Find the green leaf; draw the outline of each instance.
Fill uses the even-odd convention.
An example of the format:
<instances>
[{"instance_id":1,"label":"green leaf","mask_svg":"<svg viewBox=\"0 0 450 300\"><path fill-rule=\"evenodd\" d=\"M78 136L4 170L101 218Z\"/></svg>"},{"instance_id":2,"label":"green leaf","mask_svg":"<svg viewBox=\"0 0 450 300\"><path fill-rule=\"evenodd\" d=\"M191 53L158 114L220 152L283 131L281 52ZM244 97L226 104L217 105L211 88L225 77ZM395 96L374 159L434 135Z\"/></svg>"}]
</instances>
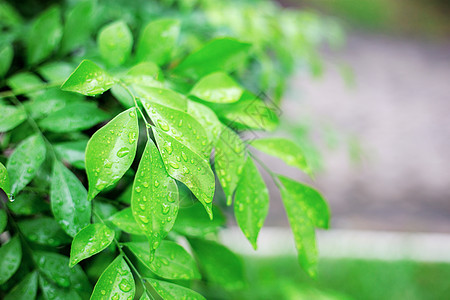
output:
<instances>
[{"instance_id":1,"label":"green leaf","mask_svg":"<svg viewBox=\"0 0 450 300\"><path fill-rule=\"evenodd\" d=\"M66 78L69 77L73 70L73 64L62 61L53 61L39 67L38 71L39 73L42 77L50 82L60 82L62 78Z\"/></svg>"},{"instance_id":2,"label":"green leaf","mask_svg":"<svg viewBox=\"0 0 450 300\"><path fill-rule=\"evenodd\" d=\"M43 276L41 276L43 275L39 276L39 281L40 289L42 292L44 299L49 300L68 300L66 299L75 300L82 300L82 298L77 294L75 290L71 289L63 288L55 284L48 280Z\"/></svg>"},{"instance_id":3,"label":"green leaf","mask_svg":"<svg viewBox=\"0 0 450 300\"><path fill-rule=\"evenodd\" d=\"M28 72L19 72L8 78L7 81L8 86L10 86L13 92L17 94L24 94L32 98L33 97L43 94L44 90L42 88L43 83L41 79L36 75L32 73ZM29 91L33 89L35 91ZM28 91L25 93L23 92Z\"/></svg>"},{"instance_id":4,"label":"green leaf","mask_svg":"<svg viewBox=\"0 0 450 300\"><path fill-rule=\"evenodd\" d=\"M172 228L178 212L178 189L175 181L169 175L165 169L162 159L158 150L152 140L148 140L137 171L133 185L133 189L131 203L131 208L135 219L143 232L147 235L152 249L156 249Z\"/></svg>"},{"instance_id":5,"label":"green leaf","mask_svg":"<svg viewBox=\"0 0 450 300\"><path fill-rule=\"evenodd\" d=\"M2 209L0 209L0 233L3 233L6 227L8 221L8 217L6 211Z\"/></svg>"},{"instance_id":6,"label":"green leaf","mask_svg":"<svg viewBox=\"0 0 450 300\"><path fill-rule=\"evenodd\" d=\"M242 87L237 83L229 76L223 72L216 72L205 76L199 80L191 90L190 94L195 96L205 101L216 103L231 103L235 102L239 100L243 92Z\"/></svg>"},{"instance_id":7,"label":"green leaf","mask_svg":"<svg viewBox=\"0 0 450 300\"><path fill-rule=\"evenodd\" d=\"M154 256L151 255L148 243L136 242L126 243L127 247L131 250L142 263L158 276L168 279L177 280L182 280L199 279L200 275L195 262L191 255L181 246L176 243L171 241L163 240L159 248L156 249Z\"/></svg>"},{"instance_id":8,"label":"green leaf","mask_svg":"<svg viewBox=\"0 0 450 300\"><path fill-rule=\"evenodd\" d=\"M52 6L37 17L37 19L32 23L31 28L25 39L26 47L27 60L29 64L36 64L41 62L49 56L59 45L62 35L62 27L61 23L60 10L58 6Z\"/></svg>"},{"instance_id":9,"label":"green leaf","mask_svg":"<svg viewBox=\"0 0 450 300\"><path fill-rule=\"evenodd\" d=\"M60 157L66 162L76 168L83 169L85 168L85 161L84 163L85 155L85 150L87 146L88 140L86 139L79 139L81 140L53 144L53 148L58 155Z\"/></svg>"},{"instance_id":10,"label":"green leaf","mask_svg":"<svg viewBox=\"0 0 450 300\"><path fill-rule=\"evenodd\" d=\"M216 143L214 161L214 167L218 178L227 199L227 204L231 205L232 201L232 197L239 181L245 161L245 157L246 151L245 146L237 133L225 126L222 126L222 130Z\"/></svg>"},{"instance_id":11,"label":"green leaf","mask_svg":"<svg viewBox=\"0 0 450 300\"><path fill-rule=\"evenodd\" d=\"M116 226L120 229L128 233L133 234L140 235L144 235L145 233L146 232L142 231L140 226L135 219L133 215L132 211L130 207L129 207L120 211L109 218L109 222L110 221Z\"/></svg>"},{"instance_id":12,"label":"green leaf","mask_svg":"<svg viewBox=\"0 0 450 300\"><path fill-rule=\"evenodd\" d=\"M9 43L7 43L1 46L0 47L0 78L4 76L8 71L11 65L13 59L14 53L13 46Z\"/></svg>"},{"instance_id":13,"label":"green leaf","mask_svg":"<svg viewBox=\"0 0 450 300\"><path fill-rule=\"evenodd\" d=\"M249 143L254 147L259 150L265 153L279 158L284 161L287 165L295 167L301 170L310 175L312 175L312 171L307 163L304 153L300 147L295 143L287 139L283 138L272 137L270 138L265 138L253 140Z\"/></svg>"},{"instance_id":14,"label":"green leaf","mask_svg":"<svg viewBox=\"0 0 450 300\"><path fill-rule=\"evenodd\" d=\"M51 183L50 195L52 212L61 227L69 235L73 237L82 229L90 223L91 211L91 207L89 202L87 199L87 191L83 185L76 176L61 163L57 161L54 161Z\"/></svg>"},{"instance_id":15,"label":"green leaf","mask_svg":"<svg viewBox=\"0 0 450 300\"><path fill-rule=\"evenodd\" d=\"M163 299L168 300L188 299L197 300L202 300L206 299L200 294L192 290L182 286L171 283L150 278L145 278L152 286L155 290Z\"/></svg>"},{"instance_id":16,"label":"green leaf","mask_svg":"<svg viewBox=\"0 0 450 300\"><path fill-rule=\"evenodd\" d=\"M9 158L7 164L7 168L11 183L11 193L16 194L24 188L35 176L39 168L45 159L46 151L45 143L43 139L40 135L33 135L20 143L16 148Z\"/></svg>"},{"instance_id":17,"label":"green leaf","mask_svg":"<svg viewBox=\"0 0 450 300\"><path fill-rule=\"evenodd\" d=\"M22 250L20 240L17 235L9 240L6 244L3 244L0 248L0 284L5 283L18 269L22 259Z\"/></svg>"},{"instance_id":18,"label":"green leaf","mask_svg":"<svg viewBox=\"0 0 450 300\"><path fill-rule=\"evenodd\" d=\"M91 96L101 94L111 88L115 84L114 79L101 68L93 62L89 60L83 60L71 75L66 80L61 87L62 90L80 93L84 95Z\"/></svg>"},{"instance_id":19,"label":"green leaf","mask_svg":"<svg viewBox=\"0 0 450 300\"><path fill-rule=\"evenodd\" d=\"M215 145L218 139L223 127L213 110L206 106L197 102L193 101L188 101L187 113L189 114L197 120L205 130L207 136L212 145Z\"/></svg>"},{"instance_id":20,"label":"green leaf","mask_svg":"<svg viewBox=\"0 0 450 300\"><path fill-rule=\"evenodd\" d=\"M49 211L49 206L47 202L45 202L44 196L40 195L36 193L28 192L22 192L16 196L14 201L7 203L9 209L16 215L32 215L37 214L43 212Z\"/></svg>"},{"instance_id":21,"label":"green leaf","mask_svg":"<svg viewBox=\"0 0 450 300\"><path fill-rule=\"evenodd\" d=\"M91 224L81 230L74 238L72 242L70 254L70 259L69 266L72 267L82 260L92 256L100 252L109 246L112 242L114 238L114 231L105 225L100 223L95 224Z\"/></svg>"},{"instance_id":22,"label":"green leaf","mask_svg":"<svg viewBox=\"0 0 450 300\"><path fill-rule=\"evenodd\" d=\"M46 118L39 122L40 127L48 131L62 133L83 130L87 129L107 119L110 116L105 112L97 108L95 103L82 102L78 103L67 104L63 109L57 111L50 114Z\"/></svg>"},{"instance_id":23,"label":"green leaf","mask_svg":"<svg viewBox=\"0 0 450 300\"><path fill-rule=\"evenodd\" d=\"M184 112L151 102L146 99L141 99L144 107L147 113L157 128L174 138L198 154L206 160L209 159L212 149L212 144L208 141L206 133L203 127L195 119L195 118Z\"/></svg>"},{"instance_id":24,"label":"green leaf","mask_svg":"<svg viewBox=\"0 0 450 300\"><path fill-rule=\"evenodd\" d=\"M36 271L34 271L30 273L18 284L5 296L4 300L26 300L35 299L37 294L38 274Z\"/></svg>"},{"instance_id":25,"label":"green leaf","mask_svg":"<svg viewBox=\"0 0 450 300\"><path fill-rule=\"evenodd\" d=\"M21 124L22 122L26 120L27 116L25 111L21 108L18 108L14 106L7 105L3 105L0 103L1 118L0 121L0 132L5 132L14 128Z\"/></svg>"},{"instance_id":26,"label":"green leaf","mask_svg":"<svg viewBox=\"0 0 450 300\"><path fill-rule=\"evenodd\" d=\"M183 235L197 237L203 237L209 234L217 233L219 229L225 225L226 221L224 216L220 210L214 205L212 207L214 218L213 220L209 219L204 213L204 209L200 203L196 202L196 203L188 207L180 209L177 219L174 226L174 230L179 233Z\"/></svg>"},{"instance_id":27,"label":"green leaf","mask_svg":"<svg viewBox=\"0 0 450 300\"><path fill-rule=\"evenodd\" d=\"M70 51L79 46L85 45L92 31L91 31L94 12L95 1L85 0L87 1L78 1L67 13L64 24L63 33L61 44L61 49L62 53L66 53Z\"/></svg>"},{"instance_id":28,"label":"green leaf","mask_svg":"<svg viewBox=\"0 0 450 300\"><path fill-rule=\"evenodd\" d=\"M301 267L312 277L316 277L317 275L318 252L316 247L314 223L324 219L316 219L319 215L316 210L314 200L317 200L315 193L313 193L314 197L310 199L306 198L312 189L290 179L279 175L279 178L284 187L281 191L281 195L294 236L296 246L298 253L298 259Z\"/></svg>"},{"instance_id":29,"label":"green leaf","mask_svg":"<svg viewBox=\"0 0 450 300\"><path fill-rule=\"evenodd\" d=\"M6 194L9 198L9 196L11 192L11 186L9 176L7 170L4 165L0 162L0 189L2 189Z\"/></svg>"},{"instance_id":30,"label":"green leaf","mask_svg":"<svg viewBox=\"0 0 450 300\"><path fill-rule=\"evenodd\" d=\"M212 241L194 238L190 238L189 241L202 271L206 276L207 279L212 283L225 288L233 290L242 289L245 285L245 278L243 264L241 260L238 256L222 245Z\"/></svg>"},{"instance_id":31,"label":"green leaf","mask_svg":"<svg viewBox=\"0 0 450 300\"><path fill-rule=\"evenodd\" d=\"M165 89L145 86L141 85L134 85L134 88L138 94L143 100L148 102L155 103L168 107L182 111L187 111L187 100L185 96L174 91L169 89Z\"/></svg>"},{"instance_id":32,"label":"green leaf","mask_svg":"<svg viewBox=\"0 0 450 300\"><path fill-rule=\"evenodd\" d=\"M126 84L134 84L134 86L155 87L159 88L163 86L164 75L158 66L154 63L150 61L146 61L148 62L143 62L136 65L131 68L126 74L123 79Z\"/></svg>"},{"instance_id":33,"label":"green leaf","mask_svg":"<svg viewBox=\"0 0 450 300\"><path fill-rule=\"evenodd\" d=\"M113 66L117 66L122 64L129 58L133 44L133 37L131 32L128 27L124 21L117 21L107 25L100 29L97 42L99 47L99 51L102 57L109 65Z\"/></svg>"},{"instance_id":34,"label":"green leaf","mask_svg":"<svg viewBox=\"0 0 450 300\"><path fill-rule=\"evenodd\" d=\"M151 22L146 25L140 35L137 47L137 60L142 61L147 60L152 61L159 65L167 64L171 60L173 51L174 51L180 30L180 23L178 20L170 19L160 19Z\"/></svg>"},{"instance_id":35,"label":"green leaf","mask_svg":"<svg viewBox=\"0 0 450 300\"><path fill-rule=\"evenodd\" d=\"M174 69L174 73L181 76L197 79L213 72L220 71L229 72L244 64L247 58L251 44L241 42L231 38L219 38L211 41L195 52L191 54L186 58Z\"/></svg>"},{"instance_id":36,"label":"green leaf","mask_svg":"<svg viewBox=\"0 0 450 300\"><path fill-rule=\"evenodd\" d=\"M256 251L257 248L257 237L267 215L269 207L269 194L266 185L257 168L250 157L248 157L244 165L241 177L236 190L234 208L235 215L237 223Z\"/></svg>"},{"instance_id":37,"label":"green leaf","mask_svg":"<svg viewBox=\"0 0 450 300\"><path fill-rule=\"evenodd\" d=\"M43 245L48 245L54 247L70 243L70 237L66 235L57 222L53 218L47 217L41 217L39 218L25 220L18 222L19 228L26 238L31 241Z\"/></svg>"},{"instance_id":38,"label":"green leaf","mask_svg":"<svg viewBox=\"0 0 450 300\"><path fill-rule=\"evenodd\" d=\"M139 135L138 121L135 108L131 108L116 116L115 118L92 135L88 143L86 150L86 168L89 185L88 199L91 200L100 192L104 189L116 183L125 173L130 167L135 157L137 145L137 139Z\"/></svg>"},{"instance_id":39,"label":"green leaf","mask_svg":"<svg viewBox=\"0 0 450 300\"><path fill-rule=\"evenodd\" d=\"M165 167L170 176L184 183L204 206L210 218L212 219L212 209L211 207L215 189L215 178L208 162L201 157L186 146L182 144L172 137L160 130L153 128L153 131L162 156Z\"/></svg>"},{"instance_id":40,"label":"green leaf","mask_svg":"<svg viewBox=\"0 0 450 300\"><path fill-rule=\"evenodd\" d=\"M101 299L102 300L113 299L124 300L133 299L135 292L135 285L132 272L121 255L114 260L102 274L96 284L93 292L90 299L95 300Z\"/></svg>"}]
</instances>

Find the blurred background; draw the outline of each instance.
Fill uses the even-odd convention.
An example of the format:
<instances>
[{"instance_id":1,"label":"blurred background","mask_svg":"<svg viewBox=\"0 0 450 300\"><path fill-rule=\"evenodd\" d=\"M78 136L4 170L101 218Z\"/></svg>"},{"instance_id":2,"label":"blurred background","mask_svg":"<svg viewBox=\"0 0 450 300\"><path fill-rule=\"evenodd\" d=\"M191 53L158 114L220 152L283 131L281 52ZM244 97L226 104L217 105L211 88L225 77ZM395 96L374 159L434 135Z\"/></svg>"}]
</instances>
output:
<instances>
[{"instance_id":1,"label":"blurred background","mask_svg":"<svg viewBox=\"0 0 450 300\"><path fill-rule=\"evenodd\" d=\"M318 244L321 255L319 276L317 281L306 279L295 262L295 251L280 197L269 176L266 181L271 191L271 209L266 223L270 228L263 227L257 253L251 250L239 233L225 232L223 240L233 248L252 257L248 259L249 271L260 299L416 299L450 299L450 289L450 162L450 1L333 0L295 1L284 0L279 3L286 7L295 7L333 17L346 31L346 40L338 50L323 46L313 77L301 68L296 71L282 102L281 113L284 120L279 133L293 136L317 162L317 173L315 181L309 181L295 170L268 156L260 155L270 168L278 172L313 184L326 196L332 211L331 231L318 233ZM275 251L284 258L266 258ZM273 282L284 277L283 287ZM248 293L238 297L243 299L256 295Z\"/></svg>"}]
</instances>

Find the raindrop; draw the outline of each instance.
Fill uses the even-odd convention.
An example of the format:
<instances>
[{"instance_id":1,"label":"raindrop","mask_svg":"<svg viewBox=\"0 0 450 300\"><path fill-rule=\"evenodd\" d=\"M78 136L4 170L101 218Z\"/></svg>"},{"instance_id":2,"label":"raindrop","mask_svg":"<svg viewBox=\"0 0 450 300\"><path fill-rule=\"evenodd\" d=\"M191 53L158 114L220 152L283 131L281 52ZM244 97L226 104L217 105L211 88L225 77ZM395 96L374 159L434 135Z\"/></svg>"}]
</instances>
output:
<instances>
[{"instance_id":1,"label":"raindrop","mask_svg":"<svg viewBox=\"0 0 450 300\"><path fill-rule=\"evenodd\" d=\"M125 147L122 147L122 148L118 150L117 155L120 159L121 158L129 154L129 149Z\"/></svg>"}]
</instances>

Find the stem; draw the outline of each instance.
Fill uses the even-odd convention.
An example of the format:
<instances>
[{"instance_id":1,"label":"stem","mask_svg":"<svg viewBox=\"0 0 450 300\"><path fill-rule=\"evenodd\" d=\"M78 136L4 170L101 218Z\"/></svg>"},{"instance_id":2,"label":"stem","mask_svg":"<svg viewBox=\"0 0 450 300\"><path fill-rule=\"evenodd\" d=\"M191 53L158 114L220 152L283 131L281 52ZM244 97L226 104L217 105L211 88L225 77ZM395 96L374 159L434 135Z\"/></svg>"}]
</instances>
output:
<instances>
[{"instance_id":1,"label":"stem","mask_svg":"<svg viewBox=\"0 0 450 300\"><path fill-rule=\"evenodd\" d=\"M282 189L284 188L281 183L280 183L276 174L268 168L266 164L252 153L253 152L248 151L249 155L256 161L258 162L258 163L271 177L276 186L280 189Z\"/></svg>"},{"instance_id":2,"label":"stem","mask_svg":"<svg viewBox=\"0 0 450 300\"><path fill-rule=\"evenodd\" d=\"M19 89L15 91L10 90L2 92L0 92L0 99L5 98L11 97L15 97L21 95L31 92L39 91L45 89L61 85L64 82L53 82L51 83L47 83L29 88L23 89Z\"/></svg>"}]
</instances>

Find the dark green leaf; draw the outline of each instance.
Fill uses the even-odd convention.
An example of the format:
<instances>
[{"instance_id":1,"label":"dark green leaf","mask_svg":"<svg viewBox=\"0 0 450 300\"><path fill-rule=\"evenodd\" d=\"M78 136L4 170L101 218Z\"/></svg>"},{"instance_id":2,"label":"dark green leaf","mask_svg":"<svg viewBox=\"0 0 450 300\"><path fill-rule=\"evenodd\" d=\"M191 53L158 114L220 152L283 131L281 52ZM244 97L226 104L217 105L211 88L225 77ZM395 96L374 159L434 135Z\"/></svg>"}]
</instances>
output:
<instances>
[{"instance_id":1,"label":"dark green leaf","mask_svg":"<svg viewBox=\"0 0 450 300\"><path fill-rule=\"evenodd\" d=\"M3 105L0 103L1 118L0 121L0 132L5 132L14 128L21 124L22 122L26 120L27 116L25 112L22 108L18 108L14 106L7 105Z\"/></svg>"},{"instance_id":2,"label":"dark green leaf","mask_svg":"<svg viewBox=\"0 0 450 300\"><path fill-rule=\"evenodd\" d=\"M106 125L93 134L87 145L86 152L86 168L89 184L89 190L88 199L91 200L102 190L116 183L125 173L130 167L135 157L139 133L138 122L135 108L131 108L118 115Z\"/></svg>"},{"instance_id":3,"label":"dark green leaf","mask_svg":"<svg viewBox=\"0 0 450 300\"><path fill-rule=\"evenodd\" d=\"M205 101L217 103L230 103L238 101L241 97L243 90L241 86L237 83L229 76L223 72L216 72L208 75L199 80L191 90L190 94L195 96Z\"/></svg>"},{"instance_id":4,"label":"dark green leaf","mask_svg":"<svg viewBox=\"0 0 450 300\"><path fill-rule=\"evenodd\" d=\"M188 236L203 237L209 234L213 233L217 233L219 229L225 225L225 218L219 209L214 205L212 207L214 218L215 219L211 220L204 214L204 210L201 204L197 202L197 203L185 208L181 208L174 226L174 230L181 234Z\"/></svg>"},{"instance_id":5,"label":"dark green leaf","mask_svg":"<svg viewBox=\"0 0 450 300\"><path fill-rule=\"evenodd\" d=\"M182 286L171 283L150 278L145 278L152 286L155 290L163 299L168 300L188 299L197 300L202 300L207 299L198 293L192 290Z\"/></svg>"},{"instance_id":6,"label":"dark green leaf","mask_svg":"<svg viewBox=\"0 0 450 300\"><path fill-rule=\"evenodd\" d=\"M231 38L220 38L211 41L195 52L191 54L186 58L174 69L174 73L179 75L197 79L213 72L220 71L229 72L233 70L238 66L244 64L247 58L251 44L241 42Z\"/></svg>"},{"instance_id":7,"label":"dark green leaf","mask_svg":"<svg viewBox=\"0 0 450 300\"><path fill-rule=\"evenodd\" d=\"M204 272L207 278L211 283L230 289L242 289L245 285L245 281L243 265L241 259L228 249L222 245L212 241L190 238L189 241L191 245L198 262L199 262L202 272Z\"/></svg>"},{"instance_id":8,"label":"dark green leaf","mask_svg":"<svg viewBox=\"0 0 450 300\"><path fill-rule=\"evenodd\" d=\"M154 62L159 65L163 65L171 60L180 29L180 23L178 20L170 19L158 19L160 20L153 21L146 25L140 35L136 56L139 61L149 60Z\"/></svg>"},{"instance_id":9,"label":"dark green leaf","mask_svg":"<svg viewBox=\"0 0 450 300\"><path fill-rule=\"evenodd\" d=\"M0 209L0 234L3 233L6 227L8 221L8 217L6 211L2 209Z\"/></svg>"},{"instance_id":10,"label":"dark green leaf","mask_svg":"<svg viewBox=\"0 0 450 300\"><path fill-rule=\"evenodd\" d=\"M11 186L9 176L7 170L4 165L0 162L0 189L2 189L9 197L9 195L11 192Z\"/></svg>"},{"instance_id":11,"label":"dark green leaf","mask_svg":"<svg viewBox=\"0 0 450 300\"><path fill-rule=\"evenodd\" d=\"M60 143L52 145L55 151L64 161L69 163L74 167L81 169L85 169L85 161L84 163L85 155L85 150L87 146L88 140L86 139L79 139L81 140Z\"/></svg>"},{"instance_id":12,"label":"dark green leaf","mask_svg":"<svg viewBox=\"0 0 450 300\"><path fill-rule=\"evenodd\" d=\"M62 29L60 11L59 7L53 6L48 9L38 16L31 26L30 32L26 36L25 43L26 41L26 49L27 59L29 64L36 64L47 58L56 48L58 46L62 36Z\"/></svg>"},{"instance_id":13,"label":"dark green leaf","mask_svg":"<svg viewBox=\"0 0 450 300\"><path fill-rule=\"evenodd\" d=\"M156 249L172 228L178 212L179 201L178 200L178 189L175 181L170 177L165 168L159 152L152 140L148 140L146 147L143 154L134 180L131 207L135 221L139 224L142 231L146 233L152 249Z\"/></svg>"},{"instance_id":14,"label":"dark green leaf","mask_svg":"<svg viewBox=\"0 0 450 300\"><path fill-rule=\"evenodd\" d=\"M284 138L279 138L273 137L271 138L264 138L260 139L252 140L250 144L257 149L269 155L277 157L281 159L287 164L291 166L295 167L301 170L310 175L312 174L312 172L308 165L304 154L301 148L295 143L289 140Z\"/></svg>"},{"instance_id":15,"label":"dark green leaf","mask_svg":"<svg viewBox=\"0 0 450 300\"><path fill-rule=\"evenodd\" d=\"M70 256L70 261L69 266L72 267L82 260L92 256L100 252L109 246L112 242L114 238L114 231L105 225L100 223L95 224L91 224L86 227L76 234L72 242Z\"/></svg>"},{"instance_id":16,"label":"dark green leaf","mask_svg":"<svg viewBox=\"0 0 450 300\"><path fill-rule=\"evenodd\" d=\"M16 199L12 202L8 202L8 208L16 215L30 215L37 214L43 212L48 211L50 207L47 202L45 202L44 196L35 193L23 191L14 198Z\"/></svg>"},{"instance_id":17,"label":"dark green leaf","mask_svg":"<svg viewBox=\"0 0 450 300\"><path fill-rule=\"evenodd\" d=\"M210 218L212 219L212 211L211 207L215 188L215 181L213 173L208 162L184 145L162 131L154 128L153 131L163 159L164 164L169 175L185 184L193 193L204 206Z\"/></svg>"},{"instance_id":18,"label":"dark green leaf","mask_svg":"<svg viewBox=\"0 0 450 300\"><path fill-rule=\"evenodd\" d=\"M135 292L135 285L132 273L122 256L119 256L113 261L103 273L100 277L95 286L93 292L91 296L91 300L105 300L109 299L126 300L133 299Z\"/></svg>"},{"instance_id":19,"label":"dark green leaf","mask_svg":"<svg viewBox=\"0 0 450 300\"><path fill-rule=\"evenodd\" d=\"M122 64L129 58L133 44L133 37L128 27L125 22L121 21L117 21L103 27L100 31L97 42L99 47L99 51L104 60L111 66L117 66Z\"/></svg>"},{"instance_id":20,"label":"dark green leaf","mask_svg":"<svg viewBox=\"0 0 450 300\"><path fill-rule=\"evenodd\" d=\"M64 54L77 47L85 44L91 33L91 30L94 12L95 1L86 0L84 1L78 1L68 12L65 18L63 33L61 44L61 50Z\"/></svg>"},{"instance_id":21,"label":"dark green leaf","mask_svg":"<svg viewBox=\"0 0 450 300\"><path fill-rule=\"evenodd\" d=\"M5 283L18 269L22 259L22 250L20 240L17 235L9 240L6 244L3 244L0 248L0 284Z\"/></svg>"},{"instance_id":22,"label":"dark green leaf","mask_svg":"<svg viewBox=\"0 0 450 300\"><path fill-rule=\"evenodd\" d=\"M91 61L89 60L83 60L73 73L66 80L61 87L62 90L80 93L84 95L91 96L101 94L111 88L114 84L114 79L101 68Z\"/></svg>"},{"instance_id":23,"label":"dark green leaf","mask_svg":"<svg viewBox=\"0 0 450 300\"><path fill-rule=\"evenodd\" d=\"M54 161L51 183L50 195L52 212L55 218L66 233L73 237L82 229L88 225L90 221L91 211L91 207L89 202L87 199L87 192L85 188L75 175L61 163L57 161Z\"/></svg>"},{"instance_id":24,"label":"dark green leaf","mask_svg":"<svg viewBox=\"0 0 450 300\"><path fill-rule=\"evenodd\" d=\"M63 288L55 284L48 280L43 276L41 276L43 275L39 276L39 281L40 289L42 292L44 299L49 300L68 300L66 299L75 300L82 300L82 298L77 294L75 290L71 289Z\"/></svg>"},{"instance_id":25,"label":"dark green leaf","mask_svg":"<svg viewBox=\"0 0 450 300\"><path fill-rule=\"evenodd\" d=\"M20 143L8 159L7 168L11 183L11 193L16 194L22 190L35 176L39 168L45 159L46 151L45 143L43 139L40 135L33 135Z\"/></svg>"},{"instance_id":26,"label":"dark green leaf","mask_svg":"<svg viewBox=\"0 0 450 300\"><path fill-rule=\"evenodd\" d=\"M57 246L70 243L70 237L66 235L57 222L53 218L47 217L40 217L40 218L25 220L18 222L18 225L21 231L25 236L29 240L42 245Z\"/></svg>"},{"instance_id":27,"label":"dark green leaf","mask_svg":"<svg viewBox=\"0 0 450 300\"><path fill-rule=\"evenodd\" d=\"M18 284L5 296L4 300L26 300L35 299L37 294L38 274L36 271L30 273Z\"/></svg>"},{"instance_id":28,"label":"dark green leaf","mask_svg":"<svg viewBox=\"0 0 450 300\"><path fill-rule=\"evenodd\" d=\"M1 46L0 47L0 78L4 76L6 74L10 67L13 59L14 52L13 48L11 44L8 43Z\"/></svg>"},{"instance_id":29,"label":"dark green leaf","mask_svg":"<svg viewBox=\"0 0 450 300\"><path fill-rule=\"evenodd\" d=\"M135 219L131 210L131 208L126 208L110 217L109 220L116 226L120 229L128 233L132 234L141 235L145 235L144 231L142 231L140 226Z\"/></svg>"}]
</instances>

